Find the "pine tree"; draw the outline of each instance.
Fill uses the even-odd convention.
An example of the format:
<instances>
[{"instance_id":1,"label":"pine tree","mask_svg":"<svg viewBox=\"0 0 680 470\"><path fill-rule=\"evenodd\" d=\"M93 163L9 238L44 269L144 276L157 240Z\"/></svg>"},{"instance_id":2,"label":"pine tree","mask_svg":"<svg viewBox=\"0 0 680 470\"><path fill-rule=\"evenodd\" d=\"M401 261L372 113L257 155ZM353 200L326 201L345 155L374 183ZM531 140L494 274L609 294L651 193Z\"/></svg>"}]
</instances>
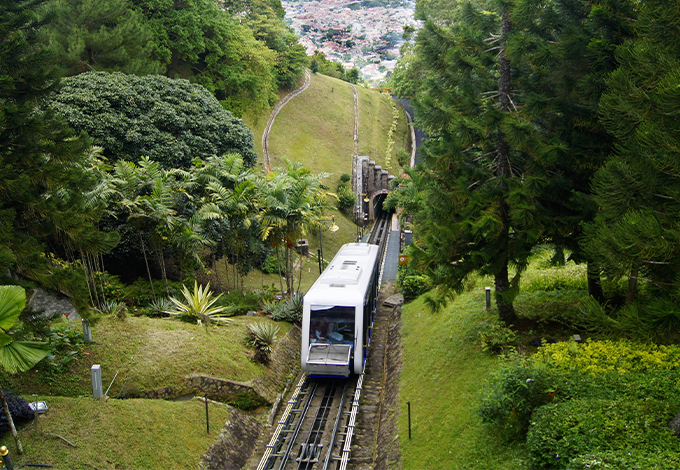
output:
<instances>
[{"instance_id":1,"label":"pine tree","mask_svg":"<svg viewBox=\"0 0 680 470\"><path fill-rule=\"evenodd\" d=\"M680 227L677 222L680 209L680 110L680 1L651 0L639 5L638 39L622 45L616 50L621 66L608 79L608 89L602 100L602 122L616 140L615 152L604 167L595 176L594 185L599 211L594 223L588 226L587 249L601 264L606 275L612 279L628 278L627 303L634 301L641 281L646 287L647 294L676 299L680 291Z\"/></svg>"},{"instance_id":2,"label":"pine tree","mask_svg":"<svg viewBox=\"0 0 680 470\"><path fill-rule=\"evenodd\" d=\"M537 159L547 175L547 184L538 199L546 217L543 221L546 238L558 247L570 251L570 259L579 262L588 261L589 292L597 298L602 300L602 295L597 264L585 254L581 245L583 222L592 221L598 208L592 197L591 180L595 172L601 167L612 150L613 138L599 121L599 101L605 89L605 79L618 65L615 55L615 47L633 35L636 2L628 0L600 2L588 0L524 0L515 2L513 20L519 33L511 38L509 49L513 63L520 64L524 72L517 76L516 87L522 91L525 97L524 113L540 131L543 144Z\"/></svg>"},{"instance_id":3,"label":"pine tree","mask_svg":"<svg viewBox=\"0 0 680 470\"><path fill-rule=\"evenodd\" d=\"M108 0L104 2L93 0L57 0L50 5L55 18L46 26L46 38L68 76L88 71L116 71L141 75L160 73L164 70L159 61L153 54L154 45L152 32L148 26L143 15L134 10L130 0Z\"/></svg>"},{"instance_id":4,"label":"pine tree","mask_svg":"<svg viewBox=\"0 0 680 470\"><path fill-rule=\"evenodd\" d=\"M48 276L46 250L46 243L62 253L67 249L78 251L82 246L94 251L105 250L116 242L116 236L101 233L95 228L101 207L87 208L85 192L93 188L96 183L87 160L88 139L78 137L50 111L41 107L42 100L58 86L58 77L53 56L43 47L39 39L40 29L49 18L39 18L40 0L19 1L0 0L0 78L0 270L4 275L8 270L38 277Z\"/></svg>"},{"instance_id":5,"label":"pine tree","mask_svg":"<svg viewBox=\"0 0 680 470\"><path fill-rule=\"evenodd\" d=\"M533 166L535 140L533 127L519 112L521 103L513 90L514 68L505 50L512 26L510 15L511 2L497 2L495 12L479 9L469 1L456 7L453 21L427 21L418 36L411 65L421 79L415 87L414 104L419 125L431 136L426 145L426 158L419 175L412 172L413 181L425 195L414 214L414 224L417 228L414 261L427 269L437 285L444 286L444 292L462 289L464 281L473 271L493 275L499 316L505 323L515 319L513 300L518 291L519 277L526 264L532 247L540 238L542 231L534 200L544 182ZM516 274L510 277L512 267Z\"/></svg>"}]
</instances>

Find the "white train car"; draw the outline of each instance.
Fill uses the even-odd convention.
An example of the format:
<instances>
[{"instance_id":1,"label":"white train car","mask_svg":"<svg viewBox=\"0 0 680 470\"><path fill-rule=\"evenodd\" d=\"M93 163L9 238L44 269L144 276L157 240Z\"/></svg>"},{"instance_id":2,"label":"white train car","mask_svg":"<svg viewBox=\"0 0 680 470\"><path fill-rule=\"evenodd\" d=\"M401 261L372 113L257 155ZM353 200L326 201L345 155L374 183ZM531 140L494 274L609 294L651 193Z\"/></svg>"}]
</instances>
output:
<instances>
[{"instance_id":1,"label":"white train car","mask_svg":"<svg viewBox=\"0 0 680 470\"><path fill-rule=\"evenodd\" d=\"M305 295L302 323L301 366L308 376L319 377L347 377L352 373L361 373L368 353L379 288L379 246L366 243L350 243L342 246L329 265Z\"/></svg>"}]
</instances>

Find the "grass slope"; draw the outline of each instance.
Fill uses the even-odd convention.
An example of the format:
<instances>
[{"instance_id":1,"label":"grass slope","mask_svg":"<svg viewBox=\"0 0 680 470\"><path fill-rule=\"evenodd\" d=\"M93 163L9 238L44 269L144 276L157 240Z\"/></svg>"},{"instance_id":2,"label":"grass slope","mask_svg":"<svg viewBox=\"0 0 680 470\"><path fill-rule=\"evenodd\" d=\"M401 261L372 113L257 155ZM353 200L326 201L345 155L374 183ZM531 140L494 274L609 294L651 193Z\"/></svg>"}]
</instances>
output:
<instances>
[{"instance_id":1,"label":"grass slope","mask_svg":"<svg viewBox=\"0 0 680 470\"><path fill-rule=\"evenodd\" d=\"M195 374L199 374L245 382L262 374L262 366L253 362L248 355L251 350L245 346L246 325L254 321L272 322L266 318L234 317L230 325L210 328L207 333L204 327L171 319L158 319L129 316L122 320L112 317L105 317L92 328L93 343L85 346L84 354L72 363L67 371L53 374L31 372L14 376L10 386L15 392L29 396L33 393L55 396L92 396L90 366L100 364L102 368L102 382L107 388L116 373L120 371L108 395L117 396L126 378L125 392L134 392L169 386L183 388L183 377ZM282 337L291 326L284 323L278 323L280 330L278 337Z\"/></svg>"},{"instance_id":2,"label":"grass slope","mask_svg":"<svg viewBox=\"0 0 680 470\"><path fill-rule=\"evenodd\" d=\"M49 410L35 422L28 423L19 429L25 453L22 457L16 452L14 442L9 434L3 439L11 454L15 468L30 464L50 464L59 468L112 470L117 469L159 470L168 469L197 469L201 457L210 447L229 416L228 407L221 405L209 405L209 417L211 424L211 433L207 434L206 425L205 404L197 400L174 402L159 400L118 400L100 401L59 397L39 397L47 402ZM75 448L51 434L57 434L73 444Z\"/></svg>"},{"instance_id":3,"label":"grass slope","mask_svg":"<svg viewBox=\"0 0 680 470\"><path fill-rule=\"evenodd\" d=\"M523 459L524 449L522 445L507 446L501 443L486 430L474 413L477 395L481 384L498 366L497 359L481 351L477 343L472 340L471 326L484 320L484 290L480 287L474 292L469 292L460 296L442 312L430 313L421 298L404 306L402 315L404 364L401 379L400 399L399 440L404 470L440 469L453 470L512 470L529 468ZM411 402L412 438L408 439L407 401Z\"/></svg>"}]
</instances>

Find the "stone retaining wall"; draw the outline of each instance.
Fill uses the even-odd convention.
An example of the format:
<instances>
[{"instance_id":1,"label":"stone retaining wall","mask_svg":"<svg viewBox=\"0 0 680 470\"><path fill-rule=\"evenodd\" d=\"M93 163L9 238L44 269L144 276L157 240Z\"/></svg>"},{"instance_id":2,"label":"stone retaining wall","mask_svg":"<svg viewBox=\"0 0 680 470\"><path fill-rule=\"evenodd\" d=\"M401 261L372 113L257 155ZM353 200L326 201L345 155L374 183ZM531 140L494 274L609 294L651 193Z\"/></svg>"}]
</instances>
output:
<instances>
[{"instance_id":1,"label":"stone retaining wall","mask_svg":"<svg viewBox=\"0 0 680 470\"><path fill-rule=\"evenodd\" d=\"M223 429L216 441L202 458L199 468L203 470L239 470L243 469L254 448L263 426L258 420L236 409L230 407L230 416Z\"/></svg>"}]
</instances>

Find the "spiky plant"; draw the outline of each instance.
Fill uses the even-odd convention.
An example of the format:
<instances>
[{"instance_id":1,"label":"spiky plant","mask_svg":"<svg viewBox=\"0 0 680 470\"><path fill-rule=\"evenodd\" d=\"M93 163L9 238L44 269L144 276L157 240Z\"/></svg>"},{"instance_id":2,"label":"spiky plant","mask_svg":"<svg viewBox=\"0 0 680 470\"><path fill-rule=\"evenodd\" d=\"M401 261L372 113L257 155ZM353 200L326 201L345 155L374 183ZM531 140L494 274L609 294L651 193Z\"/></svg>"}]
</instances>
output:
<instances>
[{"instance_id":1,"label":"spiky plant","mask_svg":"<svg viewBox=\"0 0 680 470\"><path fill-rule=\"evenodd\" d=\"M124 302L116 300L109 300L101 303L99 307L94 309L96 311L102 314L110 314L115 315L119 318L124 318L126 311L126 306Z\"/></svg>"},{"instance_id":2,"label":"spiky plant","mask_svg":"<svg viewBox=\"0 0 680 470\"><path fill-rule=\"evenodd\" d=\"M146 308L150 315L156 316L164 314L168 310L173 309L173 302L169 298L161 297L154 300L148 304Z\"/></svg>"},{"instance_id":3,"label":"spiky plant","mask_svg":"<svg viewBox=\"0 0 680 470\"><path fill-rule=\"evenodd\" d=\"M254 359L258 362L265 364L269 362L273 344L280 330L279 327L269 323L261 322L249 324L248 327L248 343L256 349Z\"/></svg>"},{"instance_id":4,"label":"spiky plant","mask_svg":"<svg viewBox=\"0 0 680 470\"><path fill-rule=\"evenodd\" d=\"M202 321L206 327L213 321L218 321L224 323L229 323L230 319L218 317L228 308L221 306L213 307L213 304L222 296L220 294L214 297L210 289L210 282L205 287L199 286L195 280L193 292L183 285L182 293L184 297L185 303L173 297L169 297L170 301L174 304L174 308L170 308L163 311L171 315L185 315L191 317L196 317L196 319Z\"/></svg>"}]
</instances>

